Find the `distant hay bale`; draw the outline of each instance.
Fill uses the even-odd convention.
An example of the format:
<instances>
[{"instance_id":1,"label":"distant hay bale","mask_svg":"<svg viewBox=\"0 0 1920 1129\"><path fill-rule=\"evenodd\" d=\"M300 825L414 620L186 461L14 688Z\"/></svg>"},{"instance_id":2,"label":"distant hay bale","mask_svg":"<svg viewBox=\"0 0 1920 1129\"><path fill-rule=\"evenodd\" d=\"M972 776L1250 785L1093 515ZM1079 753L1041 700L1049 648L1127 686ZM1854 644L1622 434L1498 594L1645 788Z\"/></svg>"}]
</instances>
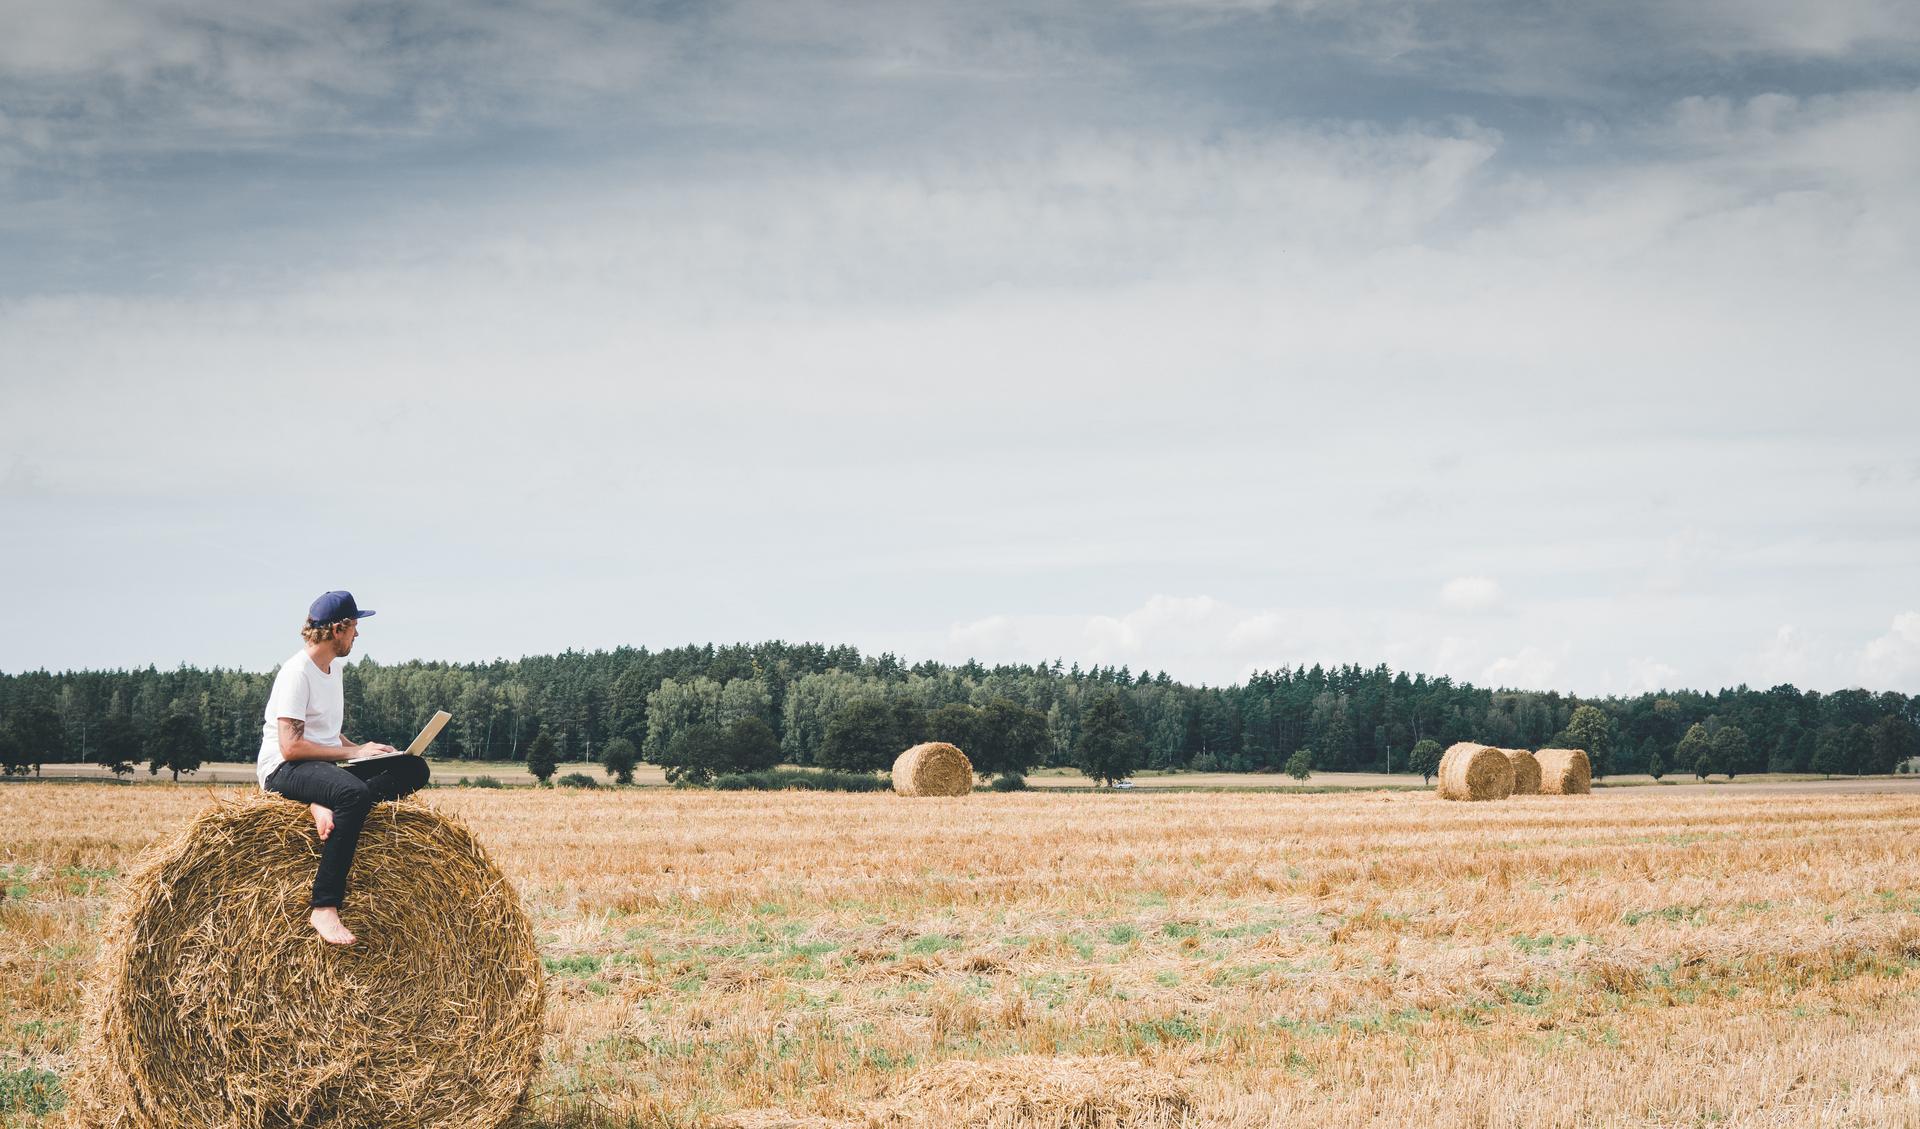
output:
<instances>
[{"instance_id":1,"label":"distant hay bale","mask_svg":"<svg viewBox=\"0 0 1920 1129\"><path fill-rule=\"evenodd\" d=\"M869 1113L869 1124L884 1129L1171 1129L1192 1124L1194 1105L1191 1093L1174 1078L1149 1069L1132 1060L1115 1056L1031 1055L984 1061L949 1060L917 1072L905 1085Z\"/></svg>"},{"instance_id":2,"label":"distant hay bale","mask_svg":"<svg viewBox=\"0 0 1920 1129\"><path fill-rule=\"evenodd\" d=\"M1588 756L1584 750L1550 748L1539 750L1535 755L1541 770L1541 793L1567 795L1591 793L1591 768Z\"/></svg>"},{"instance_id":3,"label":"distant hay bale","mask_svg":"<svg viewBox=\"0 0 1920 1129\"><path fill-rule=\"evenodd\" d=\"M970 761L958 747L944 742L928 742L913 746L898 756L891 771L894 791L903 796L963 796L971 793L973 786L973 769Z\"/></svg>"},{"instance_id":4,"label":"distant hay bale","mask_svg":"<svg viewBox=\"0 0 1920 1129\"><path fill-rule=\"evenodd\" d=\"M520 1108L539 1061L544 986L532 928L514 891L465 826L418 803L378 804L366 819L342 915L359 938L355 946L338 949L319 940L307 918L320 845L305 805L258 793L239 803L221 803L148 852L128 879L123 901L102 942L73 1110L79 1123L121 1129L257 1129L264 1127L404 1126L419 1129L496 1129Z\"/></svg>"},{"instance_id":5,"label":"distant hay bale","mask_svg":"<svg viewBox=\"0 0 1920 1129\"><path fill-rule=\"evenodd\" d=\"M1540 795L1542 774L1540 763L1531 752L1521 749L1500 749L1508 758L1514 768L1514 778L1513 795Z\"/></svg>"},{"instance_id":6,"label":"distant hay bale","mask_svg":"<svg viewBox=\"0 0 1920 1129\"><path fill-rule=\"evenodd\" d=\"M1444 799L1476 801L1504 799L1514 792L1514 767L1506 754L1499 749L1470 742L1458 742L1448 748L1443 755L1438 774L1438 792Z\"/></svg>"}]
</instances>

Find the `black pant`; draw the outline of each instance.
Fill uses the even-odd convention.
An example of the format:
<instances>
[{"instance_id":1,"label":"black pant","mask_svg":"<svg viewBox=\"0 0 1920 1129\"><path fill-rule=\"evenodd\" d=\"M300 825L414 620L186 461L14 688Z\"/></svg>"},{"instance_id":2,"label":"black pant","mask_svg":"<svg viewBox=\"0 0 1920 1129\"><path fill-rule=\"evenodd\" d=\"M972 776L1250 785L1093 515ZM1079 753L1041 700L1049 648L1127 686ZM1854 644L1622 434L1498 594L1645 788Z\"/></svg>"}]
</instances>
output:
<instances>
[{"instance_id":1,"label":"black pant","mask_svg":"<svg viewBox=\"0 0 1920 1129\"><path fill-rule=\"evenodd\" d=\"M351 765L315 760L284 762L271 773L264 784L268 790L304 803L319 804L333 810L333 829L324 843L316 879L313 884L311 907L341 907L345 894L346 880L366 816L374 802L399 799L425 786L431 774L427 762L419 756L400 755Z\"/></svg>"}]
</instances>

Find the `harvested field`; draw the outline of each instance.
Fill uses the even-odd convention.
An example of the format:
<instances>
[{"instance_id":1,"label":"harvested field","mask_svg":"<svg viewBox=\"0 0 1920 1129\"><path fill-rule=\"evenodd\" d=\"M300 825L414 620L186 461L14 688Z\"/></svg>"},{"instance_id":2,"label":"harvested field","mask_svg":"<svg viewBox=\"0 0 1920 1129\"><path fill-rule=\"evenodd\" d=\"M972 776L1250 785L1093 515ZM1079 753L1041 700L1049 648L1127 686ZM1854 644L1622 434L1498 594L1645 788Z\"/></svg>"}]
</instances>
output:
<instances>
[{"instance_id":1,"label":"harvested field","mask_svg":"<svg viewBox=\"0 0 1920 1129\"><path fill-rule=\"evenodd\" d=\"M928 804L885 795L432 791L425 800L464 819L528 902L551 992L533 1126L697 1126L740 1112L779 1110L805 1124L894 1113L914 1094L1004 1093L1006 1079L938 1064L1039 1055L1134 1063L1155 1111L1207 1125L1909 1125L1920 1119L1920 1075L1905 1044L1920 1021L1920 885L1908 847L1920 830L1920 797L1909 795L1742 796L1692 788L1604 789L1574 805L1551 795L1465 805L1414 792L1341 794L978 794L963 804ZM80 1049L81 995L102 918L137 852L203 808L205 789L67 784L0 787L0 1122L50 1127ZM1069 1107L1074 1090L1036 1077L1029 1125Z\"/></svg>"}]
</instances>

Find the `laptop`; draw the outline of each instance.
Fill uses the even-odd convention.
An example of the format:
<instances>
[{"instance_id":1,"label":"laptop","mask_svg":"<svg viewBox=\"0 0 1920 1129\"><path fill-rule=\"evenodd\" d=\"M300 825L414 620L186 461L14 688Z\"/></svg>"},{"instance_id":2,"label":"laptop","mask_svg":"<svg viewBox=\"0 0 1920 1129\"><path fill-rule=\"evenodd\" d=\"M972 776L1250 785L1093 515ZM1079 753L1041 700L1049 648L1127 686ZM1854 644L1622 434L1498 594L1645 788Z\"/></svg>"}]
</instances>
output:
<instances>
[{"instance_id":1,"label":"laptop","mask_svg":"<svg viewBox=\"0 0 1920 1129\"><path fill-rule=\"evenodd\" d=\"M435 738L452 716L446 711L437 711L407 748L390 753L377 753L360 756L351 757L339 763L348 764L355 764L388 757L404 755L420 755Z\"/></svg>"}]
</instances>

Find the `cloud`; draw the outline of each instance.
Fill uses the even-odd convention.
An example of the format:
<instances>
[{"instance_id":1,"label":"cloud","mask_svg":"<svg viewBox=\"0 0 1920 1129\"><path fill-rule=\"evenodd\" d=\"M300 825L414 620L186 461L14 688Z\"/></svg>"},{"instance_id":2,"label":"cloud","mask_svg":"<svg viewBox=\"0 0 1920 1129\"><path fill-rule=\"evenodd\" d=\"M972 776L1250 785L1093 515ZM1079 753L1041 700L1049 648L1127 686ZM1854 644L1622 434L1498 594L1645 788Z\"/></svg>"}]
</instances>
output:
<instances>
[{"instance_id":1,"label":"cloud","mask_svg":"<svg viewBox=\"0 0 1920 1129\"><path fill-rule=\"evenodd\" d=\"M1751 684L1763 686L1793 684L1807 689L1809 679L1824 666L1800 631L1792 625L1781 625L1763 647L1747 660L1747 668L1752 671Z\"/></svg>"},{"instance_id":2,"label":"cloud","mask_svg":"<svg viewBox=\"0 0 1920 1129\"><path fill-rule=\"evenodd\" d=\"M1905 612L1895 616L1888 632L1868 642L1860 655L1859 671L1867 687L1893 689L1908 693L1920 692L1920 612Z\"/></svg>"},{"instance_id":3,"label":"cloud","mask_svg":"<svg viewBox=\"0 0 1920 1129\"><path fill-rule=\"evenodd\" d=\"M1543 690L1558 688L1558 679L1568 646L1552 649L1528 645L1511 655L1502 656L1490 663L1476 681L1481 685L1496 688Z\"/></svg>"},{"instance_id":4,"label":"cloud","mask_svg":"<svg viewBox=\"0 0 1920 1129\"><path fill-rule=\"evenodd\" d=\"M1920 474L1912 455L1911 294L1920 259L1920 114L1906 5L1844 0L1818 13L1772 1L1524 13L1513 4L1338 0L1122 6L1029 0L855 8L806 0L642 7L605 2L274 6L31 0L0 44L0 449L17 462L0 485L8 529L42 550L0 564L0 580L48 594L0 651L0 664L168 660L62 628L85 609L121 619L150 587L224 591L272 569L210 548L251 542L304 387L373 405L358 457L279 491L373 540L557 591L541 636L469 640L450 623L422 651L802 634L932 651L1122 662L1220 682L1284 662L1378 661L1465 678L1553 678L1582 693L1638 685L1678 668L1707 685L1777 669L1818 687L1903 667L1892 642L1868 660L1858 638L1754 652L1755 624L1876 622L1911 575Z\"/></svg>"},{"instance_id":5,"label":"cloud","mask_svg":"<svg viewBox=\"0 0 1920 1129\"><path fill-rule=\"evenodd\" d=\"M1502 590L1496 581L1482 576L1465 576L1452 579L1446 582L1441 589L1441 602L1447 607L1453 610L1466 613L1478 613L1493 610L1499 606L1503 598Z\"/></svg>"},{"instance_id":6,"label":"cloud","mask_svg":"<svg viewBox=\"0 0 1920 1129\"><path fill-rule=\"evenodd\" d=\"M1681 680L1681 672L1677 667L1646 657L1629 659L1627 666L1627 678L1622 687L1626 694L1635 694L1663 690L1685 685Z\"/></svg>"}]
</instances>

